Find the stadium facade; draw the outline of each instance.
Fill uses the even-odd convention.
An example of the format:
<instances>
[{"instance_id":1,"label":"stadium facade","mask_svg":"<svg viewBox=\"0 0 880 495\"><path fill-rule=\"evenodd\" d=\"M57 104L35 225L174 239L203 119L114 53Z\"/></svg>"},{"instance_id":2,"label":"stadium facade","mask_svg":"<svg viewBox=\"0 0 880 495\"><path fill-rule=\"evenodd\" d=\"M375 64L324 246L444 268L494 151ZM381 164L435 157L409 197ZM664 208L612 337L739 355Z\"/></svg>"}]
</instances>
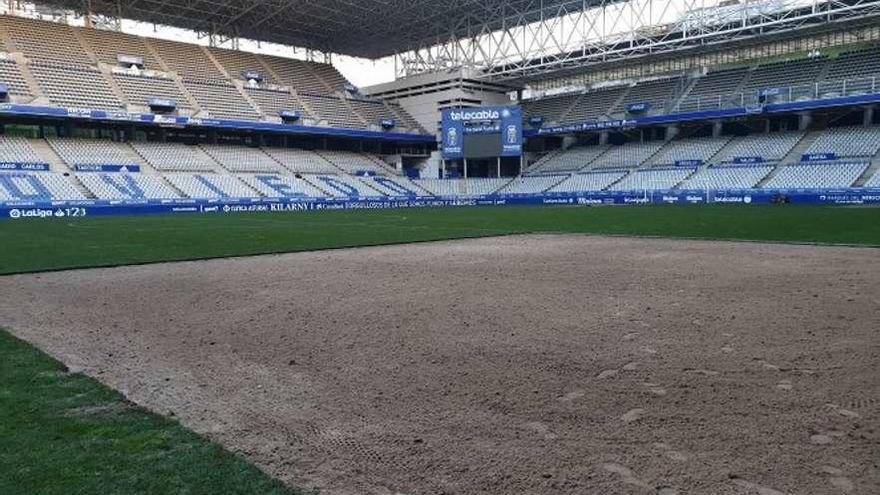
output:
<instances>
[{"instance_id":1,"label":"stadium facade","mask_svg":"<svg viewBox=\"0 0 880 495\"><path fill-rule=\"evenodd\" d=\"M0 215L7 217L164 211L230 211L516 203L766 202L781 201L880 203L880 1L775 1L670 2L652 18L635 24L634 12L654 1L545 2L533 9L530 2L501 1L451 12L445 2L380 2L368 13L347 2L327 2L317 11L311 2L239 2L219 5L207 2L90 2L92 12L83 12L80 2L48 2L37 10L49 21L12 15L0 16L0 107ZM212 42L241 38L300 46L312 51L374 58L394 56L402 78L364 89L352 86L332 64L219 48ZM120 17L188 29L210 38L209 46L134 36L110 29ZM595 28L595 18L611 14L631 29ZM530 49L511 46L529 30ZM84 27L61 22L71 15L83 15ZM457 121L449 115L484 116ZM401 23L382 22L394 13Z\"/></svg>"}]
</instances>

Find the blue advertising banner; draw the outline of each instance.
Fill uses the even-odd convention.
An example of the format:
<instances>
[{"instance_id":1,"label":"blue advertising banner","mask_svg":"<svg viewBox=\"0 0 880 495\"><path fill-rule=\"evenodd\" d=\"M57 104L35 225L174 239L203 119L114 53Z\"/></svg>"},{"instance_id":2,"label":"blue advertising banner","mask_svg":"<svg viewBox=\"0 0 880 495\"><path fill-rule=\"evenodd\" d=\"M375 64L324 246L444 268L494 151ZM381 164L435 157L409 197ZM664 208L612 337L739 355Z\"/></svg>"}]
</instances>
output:
<instances>
[{"instance_id":1,"label":"blue advertising banner","mask_svg":"<svg viewBox=\"0 0 880 495\"><path fill-rule=\"evenodd\" d=\"M528 118L528 122L531 126L536 127L541 127L544 123L545 119L541 116L532 116Z\"/></svg>"},{"instance_id":2,"label":"blue advertising banner","mask_svg":"<svg viewBox=\"0 0 880 495\"><path fill-rule=\"evenodd\" d=\"M630 113L645 113L649 111L651 107L650 103L646 102L639 102L635 103L631 103L627 105L627 111Z\"/></svg>"},{"instance_id":3,"label":"blue advertising banner","mask_svg":"<svg viewBox=\"0 0 880 495\"><path fill-rule=\"evenodd\" d=\"M174 110L177 108L177 104L176 100L166 98L152 97L148 97L148 106L152 109Z\"/></svg>"},{"instance_id":4,"label":"blue advertising banner","mask_svg":"<svg viewBox=\"0 0 880 495\"><path fill-rule=\"evenodd\" d=\"M135 173L140 172L140 165L124 165L102 164L81 164L74 166L74 170L78 172L114 172L127 173L125 172Z\"/></svg>"},{"instance_id":5,"label":"blue advertising banner","mask_svg":"<svg viewBox=\"0 0 880 495\"><path fill-rule=\"evenodd\" d=\"M686 167L695 168L703 165L703 160L697 159L693 159L689 160L681 160L675 161L675 167Z\"/></svg>"},{"instance_id":6,"label":"blue advertising banner","mask_svg":"<svg viewBox=\"0 0 880 495\"><path fill-rule=\"evenodd\" d=\"M785 88L774 87L772 88L764 88L759 91L759 96L765 97L772 96L776 96L782 94Z\"/></svg>"},{"instance_id":7,"label":"blue advertising banner","mask_svg":"<svg viewBox=\"0 0 880 495\"><path fill-rule=\"evenodd\" d=\"M763 163L764 161L763 157L757 156L752 156L748 157L733 157L733 163L738 164L748 164Z\"/></svg>"},{"instance_id":8,"label":"blue advertising banner","mask_svg":"<svg viewBox=\"0 0 880 495\"><path fill-rule=\"evenodd\" d=\"M45 163L26 163L8 162L0 163L0 171L16 170L17 171L46 171L50 170L49 164Z\"/></svg>"},{"instance_id":9,"label":"blue advertising banner","mask_svg":"<svg viewBox=\"0 0 880 495\"><path fill-rule=\"evenodd\" d=\"M509 157L518 157L522 155L523 136L521 108L519 106L503 107L501 111L502 119L501 123L502 131L502 156Z\"/></svg>"},{"instance_id":10,"label":"blue advertising banner","mask_svg":"<svg viewBox=\"0 0 880 495\"><path fill-rule=\"evenodd\" d=\"M837 159L836 153L810 153L802 155L801 161L804 162L829 161L833 161Z\"/></svg>"},{"instance_id":11,"label":"blue advertising banner","mask_svg":"<svg viewBox=\"0 0 880 495\"><path fill-rule=\"evenodd\" d=\"M431 207L525 205L571 205L706 204L766 204L775 203L856 205L880 204L880 188L849 188L829 190L778 190L756 189L708 191L697 190L596 192L592 193L555 193L508 195L490 195L464 199L449 197L410 197L402 191L400 197L376 199L318 199L298 197L202 200L123 200L119 201L97 200L45 202L23 201L0 203L0 220L42 219L116 215L173 214L183 213L200 214L225 214L243 212L287 212L350 209L377 209Z\"/></svg>"},{"instance_id":12,"label":"blue advertising banner","mask_svg":"<svg viewBox=\"0 0 880 495\"><path fill-rule=\"evenodd\" d=\"M501 148L498 156L513 157L518 157L522 155L522 146L523 140L521 108L517 106L506 106L504 107L487 107L456 109L447 109L442 112L441 139L441 150L443 158L448 160L464 158L464 134L500 134L501 140Z\"/></svg>"}]
</instances>

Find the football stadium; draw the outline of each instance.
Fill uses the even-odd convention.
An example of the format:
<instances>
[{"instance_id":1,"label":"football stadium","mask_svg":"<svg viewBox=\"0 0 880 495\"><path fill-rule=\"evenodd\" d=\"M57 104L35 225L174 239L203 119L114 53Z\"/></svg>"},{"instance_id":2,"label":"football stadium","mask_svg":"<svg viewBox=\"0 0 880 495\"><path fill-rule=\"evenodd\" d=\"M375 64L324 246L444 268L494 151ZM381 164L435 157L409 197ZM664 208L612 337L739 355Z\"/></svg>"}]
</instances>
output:
<instances>
[{"instance_id":1,"label":"football stadium","mask_svg":"<svg viewBox=\"0 0 880 495\"><path fill-rule=\"evenodd\" d=\"M874 495L880 487L880 0L44 0L0 4L0 495L331 494Z\"/></svg>"}]
</instances>

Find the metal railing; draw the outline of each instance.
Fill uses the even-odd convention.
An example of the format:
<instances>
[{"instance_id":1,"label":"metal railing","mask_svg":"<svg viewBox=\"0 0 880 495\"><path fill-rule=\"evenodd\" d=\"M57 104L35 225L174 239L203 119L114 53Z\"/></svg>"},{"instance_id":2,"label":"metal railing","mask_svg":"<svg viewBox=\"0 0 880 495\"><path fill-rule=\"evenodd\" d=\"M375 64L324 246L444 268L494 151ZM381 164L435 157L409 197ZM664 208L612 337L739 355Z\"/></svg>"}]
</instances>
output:
<instances>
[{"instance_id":1,"label":"metal railing","mask_svg":"<svg viewBox=\"0 0 880 495\"><path fill-rule=\"evenodd\" d=\"M875 76L780 87L760 89L754 91L733 94L691 97L685 98L672 109L673 113L682 113L747 107L755 105L788 103L841 97L854 96L875 93L880 93L880 75ZM762 95L767 89L773 90Z\"/></svg>"}]
</instances>

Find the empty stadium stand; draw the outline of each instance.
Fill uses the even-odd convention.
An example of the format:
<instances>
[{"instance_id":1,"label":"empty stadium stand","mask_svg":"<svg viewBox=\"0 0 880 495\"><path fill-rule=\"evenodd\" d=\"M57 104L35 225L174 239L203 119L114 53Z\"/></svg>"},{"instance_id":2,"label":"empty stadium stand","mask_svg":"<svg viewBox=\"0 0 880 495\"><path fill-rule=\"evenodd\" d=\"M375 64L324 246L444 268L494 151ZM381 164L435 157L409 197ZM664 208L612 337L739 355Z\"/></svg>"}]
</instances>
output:
<instances>
[{"instance_id":1,"label":"empty stadium stand","mask_svg":"<svg viewBox=\"0 0 880 495\"><path fill-rule=\"evenodd\" d=\"M265 197L274 198L295 198L299 197L312 198L323 198L327 196L325 193L304 179L284 175L268 174L256 174L254 175L240 175L239 177L242 181Z\"/></svg>"},{"instance_id":2,"label":"empty stadium stand","mask_svg":"<svg viewBox=\"0 0 880 495\"><path fill-rule=\"evenodd\" d=\"M26 139L18 137L12 137L0 136L0 163L47 163L47 161L38 155L31 145Z\"/></svg>"},{"instance_id":3,"label":"empty stadium stand","mask_svg":"<svg viewBox=\"0 0 880 495\"><path fill-rule=\"evenodd\" d=\"M828 163L795 163L786 165L763 186L767 188L792 189L799 188L806 189L843 188L852 186L867 168L870 163L864 162L830 162Z\"/></svg>"},{"instance_id":4,"label":"empty stadium stand","mask_svg":"<svg viewBox=\"0 0 880 495\"><path fill-rule=\"evenodd\" d=\"M66 176L61 174L46 172L29 173L17 172L0 172L0 201L44 201L67 200L82 200L87 199Z\"/></svg>"},{"instance_id":5,"label":"empty stadium stand","mask_svg":"<svg viewBox=\"0 0 880 495\"><path fill-rule=\"evenodd\" d=\"M369 155L355 152L326 150L318 152L322 157L340 169L348 173L353 174L368 172L379 174L384 174L388 171L376 158Z\"/></svg>"},{"instance_id":6,"label":"empty stadium stand","mask_svg":"<svg viewBox=\"0 0 880 495\"><path fill-rule=\"evenodd\" d=\"M6 51L11 52L17 51L23 53L30 61L54 64L61 63L70 66L86 67L94 63L86 52L75 32L75 28L63 24L1 15L0 20L0 28L6 31L8 40L11 46L6 46ZM58 49L63 46L63 50Z\"/></svg>"},{"instance_id":7,"label":"empty stadium stand","mask_svg":"<svg viewBox=\"0 0 880 495\"><path fill-rule=\"evenodd\" d=\"M29 68L43 92L53 104L65 107L118 111L123 108L121 103L100 71L90 67L80 67L68 66L52 62L31 62Z\"/></svg>"},{"instance_id":8,"label":"empty stadium stand","mask_svg":"<svg viewBox=\"0 0 880 495\"><path fill-rule=\"evenodd\" d=\"M388 196L393 197L418 197L431 196L428 192L410 179L398 177L372 177L368 178L363 178L371 187Z\"/></svg>"},{"instance_id":9,"label":"empty stadium stand","mask_svg":"<svg viewBox=\"0 0 880 495\"><path fill-rule=\"evenodd\" d=\"M324 95L302 94L299 96L302 101L316 112L316 117L320 122L332 127L349 128L363 128L368 127L366 121L356 115L343 98L337 95L332 96Z\"/></svg>"},{"instance_id":10,"label":"empty stadium stand","mask_svg":"<svg viewBox=\"0 0 880 495\"><path fill-rule=\"evenodd\" d=\"M562 123L565 116L578 102L581 98L581 94L572 94L568 95L556 96L542 98L530 99L522 102L522 110L526 120L530 117L540 117L544 118L547 125ZM585 115L584 120L590 120ZM598 115L602 115L601 110ZM589 108L597 108L592 106Z\"/></svg>"},{"instance_id":11,"label":"empty stadium stand","mask_svg":"<svg viewBox=\"0 0 880 495\"><path fill-rule=\"evenodd\" d=\"M90 139L79 139L49 138L48 142L65 163L72 166L96 164L129 166L130 165L140 165L138 161L127 144L117 143L111 141Z\"/></svg>"},{"instance_id":12,"label":"empty stadium stand","mask_svg":"<svg viewBox=\"0 0 880 495\"><path fill-rule=\"evenodd\" d=\"M302 93L321 94L327 94L331 92L330 89L311 68L312 63L296 60L267 55L260 55L259 58L269 70L269 73L274 75L277 83L294 88L298 92Z\"/></svg>"},{"instance_id":13,"label":"empty stadium stand","mask_svg":"<svg viewBox=\"0 0 880 495\"><path fill-rule=\"evenodd\" d=\"M730 189L740 189L755 188L775 167L771 165L754 166L750 165L727 165L725 166L711 166L699 171L681 185L680 189L717 190Z\"/></svg>"},{"instance_id":14,"label":"empty stadium stand","mask_svg":"<svg viewBox=\"0 0 880 495\"><path fill-rule=\"evenodd\" d=\"M865 182L864 187L875 188L880 188L880 171L875 173Z\"/></svg>"},{"instance_id":15,"label":"empty stadium stand","mask_svg":"<svg viewBox=\"0 0 880 495\"><path fill-rule=\"evenodd\" d=\"M728 163L733 162L737 159L750 158L759 158L767 162L781 161L791 151L804 136L803 132L786 132L784 133L774 133L750 135L734 139L730 146L725 150L723 155L716 161L720 163Z\"/></svg>"},{"instance_id":16,"label":"empty stadium stand","mask_svg":"<svg viewBox=\"0 0 880 495\"><path fill-rule=\"evenodd\" d=\"M610 186L609 190L616 191L643 191L671 189L683 181L694 172L694 169L681 167L679 168L638 170L626 176L620 181Z\"/></svg>"},{"instance_id":17,"label":"empty stadium stand","mask_svg":"<svg viewBox=\"0 0 880 495\"><path fill-rule=\"evenodd\" d=\"M595 169L606 168L628 168L637 167L641 165L658 152L663 146L665 142L659 141L651 141L642 143L632 143L610 146L608 150L594 161L591 168Z\"/></svg>"},{"instance_id":18,"label":"empty stadium stand","mask_svg":"<svg viewBox=\"0 0 880 495\"><path fill-rule=\"evenodd\" d=\"M190 79L184 79L183 84L199 105L210 117L247 120L259 120L259 114L249 102L244 99L236 86L231 83L223 81L202 81Z\"/></svg>"},{"instance_id":19,"label":"empty stadium stand","mask_svg":"<svg viewBox=\"0 0 880 495\"><path fill-rule=\"evenodd\" d=\"M184 193L187 197L199 199L244 198L260 197L258 193L243 183L236 177L231 175L170 173L165 176L173 186Z\"/></svg>"},{"instance_id":20,"label":"empty stadium stand","mask_svg":"<svg viewBox=\"0 0 880 495\"><path fill-rule=\"evenodd\" d=\"M422 179L415 182L435 196L476 196L485 195L493 193L508 183L511 179L495 179L478 178L474 179Z\"/></svg>"},{"instance_id":21,"label":"empty stadium stand","mask_svg":"<svg viewBox=\"0 0 880 495\"><path fill-rule=\"evenodd\" d=\"M871 127L847 127L833 128L821 133L819 136L807 150L807 154L833 153L840 157L872 157L880 151L880 127L875 126Z\"/></svg>"},{"instance_id":22,"label":"empty stadium stand","mask_svg":"<svg viewBox=\"0 0 880 495\"><path fill-rule=\"evenodd\" d=\"M748 74L749 69L744 67L709 72L697 80L680 103L677 110L681 112L685 112L712 109L725 108L734 104L738 105L742 102L732 100L738 92L738 90Z\"/></svg>"},{"instance_id":23,"label":"empty stadium stand","mask_svg":"<svg viewBox=\"0 0 880 495\"><path fill-rule=\"evenodd\" d=\"M628 171L609 171L605 172L595 172L572 175L560 183L548 190L548 192L570 193L577 192L590 192L603 191L629 173Z\"/></svg>"},{"instance_id":24,"label":"empty stadium stand","mask_svg":"<svg viewBox=\"0 0 880 495\"><path fill-rule=\"evenodd\" d=\"M263 151L291 172L303 174L336 174L342 171L314 151L291 148L263 148Z\"/></svg>"},{"instance_id":25,"label":"empty stadium stand","mask_svg":"<svg viewBox=\"0 0 880 495\"><path fill-rule=\"evenodd\" d=\"M832 60L825 80L831 81L869 77L875 77L880 76L880 47L871 47L853 51L849 51L841 54Z\"/></svg>"},{"instance_id":26,"label":"empty stadium stand","mask_svg":"<svg viewBox=\"0 0 880 495\"><path fill-rule=\"evenodd\" d=\"M425 132L402 107L358 95L350 98L345 90L351 85L332 65L240 51L212 48L162 39L144 38L117 32L0 15L0 29L9 34L0 51L21 53L26 62L20 62L0 53L0 82L6 84L12 96L29 100L40 93L53 105L76 108L117 111L133 105L135 111L148 112L148 100L152 97L176 101L178 114L225 119L279 121L280 110L295 110L301 112L305 124L321 123L333 127L379 130L379 119L389 118L398 121L397 132ZM118 61L120 56L143 60L143 67L126 67ZM254 85L244 79L247 72L259 73L261 80ZM34 88L23 75L23 63L39 87Z\"/></svg>"},{"instance_id":27,"label":"empty stadium stand","mask_svg":"<svg viewBox=\"0 0 880 495\"><path fill-rule=\"evenodd\" d=\"M182 115L188 115L194 113L188 98L184 95L175 81L164 77L155 76L139 75L129 73L113 72L112 77L129 104L145 107L141 110L149 111L149 98L158 98L171 100L175 102L178 113Z\"/></svg>"},{"instance_id":28,"label":"empty stadium stand","mask_svg":"<svg viewBox=\"0 0 880 495\"><path fill-rule=\"evenodd\" d=\"M618 103L629 92L629 88L619 86L619 87L599 89L583 94L574 106L570 110L563 120L565 124L594 120L599 120L608 116L612 111L612 107Z\"/></svg>"},{"instance_id":29,"label":"empty stadium stand","mask_svg":"<svg viewBox=\"0 0 880 495\"><path fill-rule=\"evenodd\" d=\"M498 194L534 194L541 193L560 183L566 176L542 176L520 177L514 179L510 181L497 191Z\"/></svg>"},{"instance_id":30,"label":"empty stadium stand","mask_svg":"<svg viewBox=\"0 0 880 495\"><path fill-rule=\"evenodd\" d=\"M647 104L647 113L666 113L665 110L673 105L673 98L676 92L683 83L682 78L676 77L645 81L635 85L631 88L624 98L616 107L612 108L611 113L620 116L624 116L627 112L627 105L632 104ZM586 102L586 104L592 104L591 100Z\"/></svg>"},{"instance_id":31,"label":"empty stadium stand","mask_svg":"<svg viewBox=\"0 0 880 495\"><path fill-rule=\"evenodd\" d=\"M239 146L209 145L203 145L202 149L217 162L230 172L250 172L277 173L283 171L280 164L257 148L250 148Z\"/></svg>"},{"instance_id":32,"label":"empty stadium stand","mask_svg":"<svg viewBox=\"0 0 880 495\"><path fill-rule=\"evenodd\" d=\"M18 65L15 61L2 58L0 58L0 82L6 84L9 94L15 96L23 97L27 98L32 96L33 92L27 82L24 78Z\"/></svg>"},{"instance_id":33,"label":"empty stadium stand","mask_svg":"<svg viewBox=\"0 0 880 495\"><path fill-rule=\"evenodd\" d=\"M87 189L99 199L118 200L156 199L172 199L181 197L159 175L119 173L81 173L76 176Z\"/></svg>"},{"instance_id":34,"label":"empty stadium stand","mask_svg":"<svg viewBox=\"0 0 880 495\"><path fill-rule=\"evenodd\" d=\"M96 29L79 29L89 48L100 62L113 66L119 65L119 56L135 57L143 59L143 69L151 71L163 71L164 67L149 47L145 38L114 31Z\"/></svg>"},{"instance_id":35,"label":"empty stadium stand","mask_svg":"<svg viewBox=\"0 0 880 495\"><path fill-rule=\"evenodd\" d=\"M589 166L595 159L607 150L607 146L587 146L585 147L574 147L562 152L558 152L550 153L537 162L527 171L527 175L540 174L548 174L577 171Z\"/></svg>"},{"instance_id":36,"label":"empty stadium stand","mask_svg":"<svg viewBox=\"0 0 880 495\"><path fill-rule=\"evenodd\" d=\"M708 162L713 157L730 141L730 137L723 137L721 138L703 138L671 141L665 146L661 152L651 159L652 165L673 165L680 161Z\"/></svg>"},{"instance_id":37,"label":"empty stadium stand","mask_svg":"<svg viewBox=\"0 0 880 495\"><path fill-rule=\"evenodd\" d=\"M143 159L156 169L162 171L213 171L217 170L215 162L197 146L193 146L176 143L133 142L132 146Z\"/></svg>"},{"instance_id":38,"label":"empty stadium stand","mask_svg":"<svg viewBox=\"0 0 880 495\"><path fill-rule=\"evenodd\" d=\"M270 120L275 119L280 120L280 115L281 111L300 111L303 120L312 120L313 116L305 110L304 106L296 96L286 90L279 90L256 87L258 88L245 87L245 91L252 101L257 105L263 116Z\"/></svg>"},{"instance_id":39,"label":"empty stadium stand","mask_svg":"<svg viewBox=\"0 0 880 495\"><path fill-rule=\"evenodd\" d=\"M343 198L378 198L386 196L375 188L360 179L360 178L348 175L315 175L313 176L303 176L311 183L332 197Z\"/></svg>"}]
</instances>

